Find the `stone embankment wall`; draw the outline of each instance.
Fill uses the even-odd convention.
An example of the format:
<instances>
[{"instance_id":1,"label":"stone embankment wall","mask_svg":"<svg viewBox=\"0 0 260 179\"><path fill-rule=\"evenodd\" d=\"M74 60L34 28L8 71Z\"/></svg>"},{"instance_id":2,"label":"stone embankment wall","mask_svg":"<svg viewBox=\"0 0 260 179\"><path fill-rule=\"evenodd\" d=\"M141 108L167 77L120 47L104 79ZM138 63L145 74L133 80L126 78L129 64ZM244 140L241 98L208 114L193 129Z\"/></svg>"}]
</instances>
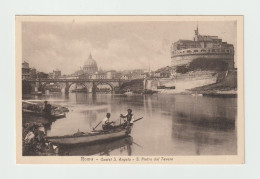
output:
<instances>
[{"instance_id":1,"label":"stone embankment wall","mask_svg":"<svg viewBox=\"0 0 260 179\"><path fill-rule=\"evenodd\" d=\"M185 92L185 90L194 88L200 86L216 83L217 77L217 73L213 71L190 71L190 72L183 74L177 74L175 77L171 78L162 78L152 79L148 79L146 83L146 89L157 90L157 86L164 86L168 87L175 86L175 89L170 91L177 92L175 93ZM161 92L166 91L164 90L158 90ZM165 90L168 91L169 91L169 90Z\"/></svg>"},{"instance_id":2,"label":"stone embankment wall","mask_svg":"<svg viewBox=\"0 0 260 179\"><path fill-rule=\"evenodd\" d=\"M237 71L235 70L228 70L230 71L220 72L218 73L218 77L216 81L216 83L199 87L195 88L192 89L192 91L208 92L209 91L234 91L234 93L237 89Z\"/></svg>"},{"instance_id":3,"label":"stone embankment wall","mask_svg":"<svg viewBox=\"0 0 260 179\"><path fill-rule=\"evenodd\" d=\"M163 78L145 79L133 80L122 85L120 92L122 93L128 90L137 92L143 90L144 88L150 90L155 90L164 93L171 91L174 93L180 93L184 92L188 90L225 90L235 90L237 87L237 70L230 70L228 71L192 71L185 74L177 74L176 78ZM156 86L175 86L175 90L158 90Z\"/></svg>"},{"instance_id":4,"label":"stone embankment wall","mask_svg":"<svg viewBox=\"0 0 260 179\"><path fill-rule=\"evenodd\" d=\"M174 93L180 93L193 89L199 89L204 90L204 88L207 89L212 90L216 89L217 90L235 90L237 87L237 71L235 70L231 70L227 71L218 71L220 72L212 71L192 71L188 73L184 74L177 74L176 79L172 78L164 79L166 78L158 79L148 79L146 83L146 89L157 90L157 86L160 85L169 86L173 86L177 87L173 90L170 90ZM161 92L169 92L166 90L158 90Z\"/></svg>"}]
</instances>

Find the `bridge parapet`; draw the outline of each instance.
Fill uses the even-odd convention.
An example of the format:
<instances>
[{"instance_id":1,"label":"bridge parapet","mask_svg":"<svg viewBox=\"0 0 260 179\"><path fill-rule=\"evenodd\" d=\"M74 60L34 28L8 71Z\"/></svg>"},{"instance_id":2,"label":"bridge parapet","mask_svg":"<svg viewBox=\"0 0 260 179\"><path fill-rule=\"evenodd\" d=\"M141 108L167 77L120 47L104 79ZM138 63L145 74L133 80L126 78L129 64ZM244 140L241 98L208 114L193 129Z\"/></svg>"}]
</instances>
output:
<instances>
[{"instance_id":1,"label":"bridge parapet","mask_svg":"<svg viewBox=\"0 0 260 179\"><path fill-rule=\"evenodd\" d=\"M115 88L121 88L122 84L123 84L132 80L116 79L26 79L25 81L29 82L32 86L34 84L38 84L38 86L44 93L45 89L45 86L50 83L56 83L65 84L65 93L69 93L69 89L72 84L84 84L84 86L90 86L87 88L91 88L90 92L95 93L98 84L105 84L109 85L112 89L113 92Z\"/></svg>"},{"instance_id":2,"label":"bridge parapet","mask_svg":"<svg viewBox=\"0 0 260 179\"><path fill-rule=\"evenodd\" d=\"M127 82L132 80L116 79L27 79L24 81L33 82L54 82L52 83L59 82L76 82L74 83L79 82Z\"/></svg>"}]
</instances>

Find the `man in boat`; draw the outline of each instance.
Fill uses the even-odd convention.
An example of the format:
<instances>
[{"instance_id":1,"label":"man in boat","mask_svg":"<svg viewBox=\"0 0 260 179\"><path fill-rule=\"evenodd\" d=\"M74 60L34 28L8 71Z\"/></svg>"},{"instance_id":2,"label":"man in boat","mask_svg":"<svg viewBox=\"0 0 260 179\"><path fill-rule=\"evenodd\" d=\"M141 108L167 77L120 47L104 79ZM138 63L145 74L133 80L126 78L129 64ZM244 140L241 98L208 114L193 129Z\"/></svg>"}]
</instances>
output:
<instances>
[{"instance_id":1,"label":"man in boat","mask_svg":"<svg viewBox=\"0 0 260 179\"><path fill-rule=\"evenodd\" d=\"M126 118L125 122L125 126L131 126L133 123L134 119L134 115L132 113L132 109L128 109L127 112L129 112L125 115L120 114L121 119L122 118Z\"/></svg>"},{"instance_id":2,"label":"man in boat","mask_svg":"<svg viewBox=\"0 0 260 179\"><path fill-rule=\"evenodd\" d=\"M105 117L102 122L102 126L103 130L113 129L112 128L114 127L113 124L115 122L111 121L113 122L109 122L109 119L111 115L109 114L111 113L107 113L106 115L106 119Z\"/></svg>"},{"instance_id":3,"label":"man in boat","mask_svg":"<svg viewBox=\"0 0 260 179\"><path fill-rule=\"evenodd\" d=\"M48 104L48 101L44 101L44 109L43 110L47 116L51 116L51 104Z\"/></svg>"}]
</instances>

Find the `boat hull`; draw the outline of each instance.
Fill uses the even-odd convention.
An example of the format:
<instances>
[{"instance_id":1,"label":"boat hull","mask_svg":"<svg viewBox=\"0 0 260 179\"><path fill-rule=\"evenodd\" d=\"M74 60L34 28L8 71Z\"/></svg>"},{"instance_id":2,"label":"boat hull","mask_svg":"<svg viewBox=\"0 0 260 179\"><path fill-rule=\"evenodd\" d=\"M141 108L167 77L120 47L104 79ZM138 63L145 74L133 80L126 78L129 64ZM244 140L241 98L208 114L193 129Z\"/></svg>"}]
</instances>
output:
<instances>
[{"instance_id":1,"label":"boat hull","mask_svg":"<svg viewBox=\"0 0 260 179\"><path fill-rule=\"evenodd\" d=\"M78 135L61 136L47 137L47 140L55 144L65 145L82 144L93 143L103 141L113 140L114 139L124 137L129 135L129 130L125 129L120 129L122 130L104 132L100 133L93 133L85 134L77 136Z\"/></svg>"},{"instance_id":2,"label":"boat hull","mask_svg":"<svg viewBox=\"0 0 260 179\"><path fill-rule=\"evenodd\" d=\"M40 116L48 119L58 119L66 117L65 113L58 114L52 115L46 115L45 113L32 111L31 110L27 110L23 109L22 111L24 112L22 113L34 115L36 116Z\"/></svg>"}]
</instances>

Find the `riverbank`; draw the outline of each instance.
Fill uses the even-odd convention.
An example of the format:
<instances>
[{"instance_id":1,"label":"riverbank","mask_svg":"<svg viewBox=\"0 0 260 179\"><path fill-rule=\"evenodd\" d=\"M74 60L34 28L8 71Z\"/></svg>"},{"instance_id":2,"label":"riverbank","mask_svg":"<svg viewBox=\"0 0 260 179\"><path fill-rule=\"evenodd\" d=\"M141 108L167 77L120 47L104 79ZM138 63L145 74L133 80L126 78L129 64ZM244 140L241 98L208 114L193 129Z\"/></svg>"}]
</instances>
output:
<instances>
[{"instance_id":1,"label":"riverbank","mask_svg":"<svg viewBox=\"0 0 260 179\"><path fill-rule=\"evenodd\" d=\"M224 91L218 90L205 90L207 91L201 90L189 90L180 92L172 90L162 90L158 91L158 94L176 94L187 95L198 96L202 96L219 97L223 98L230 97L237 97L237 91L235 90L222 90Z\"/></svg>"},{"instance_id":2,"label":"riverbank","mask_svg":"<svg viewBox=\"0 0 260 179\"><path fill-rule=\"evenodd\" d=\"M28 156L49 155L57 155L59 151L58 152L58 147L53 145L49 142L46 140L47 130L55 120L55 118L50 118L45 116L43 112L39 112L43 106L43 102L42 101L38 101L30 102L30 100L26 100L24 101L23 101L22 124L22 146L23 151L22 152L24 156ZM62 111L65 115L65 111L68 112L68 108L62 106L54 105L51 108L52 113L58 112L57 111L57 110Z\"/></svg>"},{"instance_id":3,"label":"riverbank","mask_svg":"<svg viewBox=\"0 0 260 179\"><path fill-rule=\"evenodd\" d=\"M221 97L237 97L237 85L236 81L232 79L233 80L228 79L224 79L224 80L219 81L213 84L203 86L194 88L189 90L192 93L201 94L204 96Z\"/></svg>"},{"instance_id":4,"label":"riverbank","mask_svg":"<svg viewBox=\"0 0 260 179\"><path fill-rule=\"evenodd\" d=\"M22 127L22 138L23 136L22 145L22 152L23 156L43 156L58 155L59 151L59 148L46 140L46 131L45 127L42 123L36 122L27 122L29 123L24 123Z\"/></svg>"}]
</instances>

